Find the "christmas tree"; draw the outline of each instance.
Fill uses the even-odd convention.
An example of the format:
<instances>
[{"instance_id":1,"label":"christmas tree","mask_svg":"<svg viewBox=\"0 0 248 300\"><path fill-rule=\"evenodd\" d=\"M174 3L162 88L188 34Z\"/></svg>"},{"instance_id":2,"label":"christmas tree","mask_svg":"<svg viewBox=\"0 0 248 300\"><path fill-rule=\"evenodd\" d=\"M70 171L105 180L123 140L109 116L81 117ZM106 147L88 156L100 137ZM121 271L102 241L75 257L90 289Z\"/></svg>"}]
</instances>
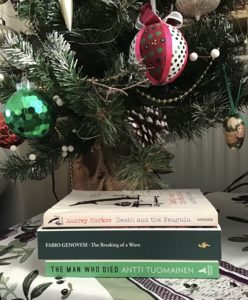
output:
<instances>
[{"instance_id":1,"label":"christmas tree","mask_svg":"<svg viewBox=\"0 0 248 300\"><path fill-rule=\"evenodd\" d=\"M0 77L0 100L5 109L0 118L0 146L15 151L25 139L31 147L28 154L21 156L14 152L1 166L1 173L14 180L43 179L65 162L69 162L75 188L98 189L140 189L163 188L166 184L160 176L172 172L171 163L173 156L167 149L167 144L178 139L191 139L202 134L207 128L224 125L226 142L232 148L239 149L243 143L245 122L238 113L248 102L247 80L248 72L246 65L248 57L247 34L247 5L245 1L215 0L188 0L148 1L120 0L21 0L12 2L19 17L28 22L29 32L19 33L1 23L1 54L3 58Z\"/></svg>"}]
</instances>

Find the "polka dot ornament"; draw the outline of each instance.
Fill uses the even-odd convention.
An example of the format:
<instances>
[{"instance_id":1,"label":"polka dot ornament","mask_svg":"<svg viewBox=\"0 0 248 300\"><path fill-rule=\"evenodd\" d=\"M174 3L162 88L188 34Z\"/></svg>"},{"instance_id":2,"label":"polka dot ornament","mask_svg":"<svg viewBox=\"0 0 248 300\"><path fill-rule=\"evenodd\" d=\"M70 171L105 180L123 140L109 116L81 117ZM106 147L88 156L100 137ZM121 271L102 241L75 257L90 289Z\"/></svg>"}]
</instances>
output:
<instances>
[{"instance_id":1,"label":"polka dot ornament","mask_svg":"<svg viewBox=\"0 0 248 300\"><path fill-rule=\"evenodd\" d=\"M148 26L146 26L140 30L133 40L130 47L129 59L130 64L144 64L146 68L146 77L150 80L153 85L166 84L173 82L182 72L186 66L188 55L188 49L187 44L181 32L176 28L162 21Z\"/></svg>"}]
</instances>

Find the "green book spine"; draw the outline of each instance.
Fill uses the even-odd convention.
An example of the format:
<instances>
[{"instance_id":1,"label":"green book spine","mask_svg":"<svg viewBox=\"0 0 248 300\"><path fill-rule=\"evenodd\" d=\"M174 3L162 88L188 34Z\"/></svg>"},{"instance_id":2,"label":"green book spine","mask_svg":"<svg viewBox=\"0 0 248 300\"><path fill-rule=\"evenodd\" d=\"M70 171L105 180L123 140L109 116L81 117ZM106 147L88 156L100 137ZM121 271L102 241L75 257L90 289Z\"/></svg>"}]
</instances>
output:
<instances>
[{"instance_id":1,"label":"green book spine","mask_svg":"<svg viewBox=\"0 0 248 300\"><path fill-rule=\"evenodd\" d=\"M180 228L172 229L168 228L146 229L142 228L116 229L103 228L95 229L42 229L37 230L38 238L38 257L41 259L47 259L58 260L63 259L72 260L103 260L107 259L116 260L213 260L219 260L221 257L221 232L220 228Z\"/></svg>"},{"instance_id":2,"label":"green book spine","mask_svg":"<svg viewBox=\"0 0 248 300\"><path fill-rule=\"evenodd\" d=\"M128 261L45 261L45 272L46 276L54 277L58 276L67 277L95 277L93 278L110 277L114 278L123 277L143 277L166 278L192 278L196 279L211 278L219 278L219 261L132 261Z\"/></svg>"}]
</instances>

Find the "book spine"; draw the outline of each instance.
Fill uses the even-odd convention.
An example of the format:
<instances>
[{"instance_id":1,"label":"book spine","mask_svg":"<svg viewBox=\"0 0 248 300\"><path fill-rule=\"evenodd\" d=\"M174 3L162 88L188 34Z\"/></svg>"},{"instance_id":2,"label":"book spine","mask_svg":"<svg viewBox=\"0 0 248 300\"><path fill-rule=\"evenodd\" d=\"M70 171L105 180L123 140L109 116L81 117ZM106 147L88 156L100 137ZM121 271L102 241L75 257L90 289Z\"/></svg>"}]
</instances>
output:
<instances>
[{"instance_id":1,"label":"book spine","mask_svg":"<svg viewBox=\"0 0 248 300\"><path fill-rule=\"evenodd\" d=\"M95 277L93 278L110 277L114 278L123 277L142 277L165 278L192 278L196 279L211 278L219 278L219 265L218 261L158 261L132 261L127 261L45 261L45 275L52 277L62 276L63 277Z\"/></svg>"},{"instance_id":2,"label":"book spine","mask_svg":"<svg viewBox=\"0 0 248 300\"><path fill-rule=\"evenodd\" d=\"M94 211L94 215L80 214L54 214L45 213L43 220L43 228L84 227L126 227L124 226L132 227L145 226L162 227L166 226L170 227L179 226L198 226L202 227L213 226L218 226L218 214L210 213L207 211L202 211L202 213L187 213L179 210L174 212L166 211L168 212L160 212L145 214L146 213L134 214L130 213L127 218L127 213L116 212L114 213L104 213L98 214Z\"/></svg>"},{"instance_id":3,"label":"book spine","mask_svg":"<svg viewBox=\"0 0 248 300\"><path fill-rule=\"evenodd\" d=\"M221 258L221 234L220 230L200 230L184 230L183 228L179 230L129 230L91 229L58 230L54 229L38 230L37 234L38 242L38 257L41 259L120 259L136 259L185 260L217 260Z\"/></svg>"}]
</instances>

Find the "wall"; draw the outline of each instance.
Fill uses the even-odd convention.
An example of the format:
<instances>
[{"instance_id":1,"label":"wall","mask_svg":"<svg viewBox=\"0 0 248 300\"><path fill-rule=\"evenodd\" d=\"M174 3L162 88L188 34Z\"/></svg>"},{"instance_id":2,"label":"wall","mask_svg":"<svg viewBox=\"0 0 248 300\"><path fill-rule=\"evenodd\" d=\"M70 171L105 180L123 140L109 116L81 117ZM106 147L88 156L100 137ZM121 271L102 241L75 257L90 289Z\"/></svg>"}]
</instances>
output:
<instances>
[{"instance_id":1,"label":"wall","mask_svg":"<svg viewBox=\"0 0 248 300\"><path fill-rule=\"evenodd\" d=\"M18 32L20 31L24 31L23 32L27 30L27 27L25 26L25 22L20 21L17 17L16 19L16 13L10 1L10 0L9 1L5 3L0 5L0 17L3 18L6 23L6 27L7 26L13 29Z\"/></svg>"},{"instance_id":2,"label":"wall","mask_svg":"<svg viewBox=\"0 0 248 300\"><path fill-rule=\"evenodd\" d=\"M190 142L184 141L179 141L169 148L176 156L173 164L175 172L169 176L165 176L165 181L169 184L171 188L191 188L195 187L199 188L203 191L222 191L238 177L245 172L248 171L248 139L247 135L242 147L238 150L232 150L225 144L222 128L215 129L211 128L202 135L202 138L198 138ZM248 186L243 187L236 191L248 192ZM244 179L248 182L247 178Z\"/></svg>"},{"instance_id":3,"label":"wall","mask_svg":"<svg viewBox=\"0 0 248 300\"><path fill-rule=\"evenodd\" d=\"M52 189L52 183L51 176L41 181L29 181L13 183L9 182L6 186L2 194L0 194L0 231L6 228L15 224L23 221L28 218L43 212L51 206L56 203L56 199L53 194ZM59 199L61 199L69 193L69 188L68 167L69 166L65 165L55 172L55 180L56 184L55 187L56 193Z\"/></svg>"}]
</instances>

